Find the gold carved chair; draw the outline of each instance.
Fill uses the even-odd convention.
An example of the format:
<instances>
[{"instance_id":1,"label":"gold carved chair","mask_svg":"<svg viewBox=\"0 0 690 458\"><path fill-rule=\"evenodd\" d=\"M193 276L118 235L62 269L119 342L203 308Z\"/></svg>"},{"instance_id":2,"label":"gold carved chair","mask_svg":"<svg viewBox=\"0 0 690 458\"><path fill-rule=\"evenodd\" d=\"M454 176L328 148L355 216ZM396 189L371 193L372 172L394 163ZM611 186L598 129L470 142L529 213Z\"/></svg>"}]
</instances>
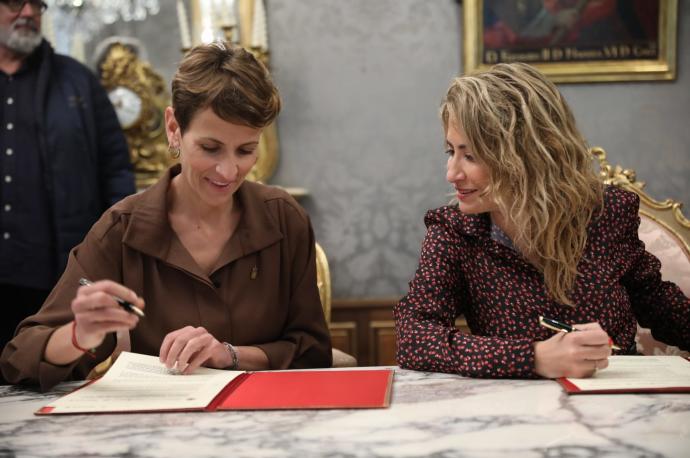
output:
<instances>
[{"instance_id":1,"label":"gold carved chair","mask_svg":"<svg viewBox=\"0 0 690 458\"><path fill-rule=\"evenodd\" d=\"M322 305L327 323L330 325L332 296L331 295L331 280L328 262L325 252L320 245L316 242L316 258L317 284ZM333 360L332 367L353 367L357 366L357 362L354 357L338 349L332 348L332 354Z\"/></svg>"},{"instance_id":2,"label":"gold carved chair","mask_svg":"<svg viewBox=\"0 0 690 458\"><path fill-rule=\"evenodd\" d=\"M662 279L676 283L686 296L690 297L690 221L681 213L682 203L669 199L658 201L652 198L643 190L645 183L637 181L635 171L610 165L606 159L606 152L601 148L595 147L590 150L599 163L601 179L607 184L611 184L636 193L640 198L640 206L639 213L641 221L638 233L640 238L644 242L646 250L658 258L661 262ZM638 352L648 355L661 355L665 354L689 356L690 352L683 351L655 340L651 335L650 330L639 326L636 338Z\"/></svg>"}]
</instances>

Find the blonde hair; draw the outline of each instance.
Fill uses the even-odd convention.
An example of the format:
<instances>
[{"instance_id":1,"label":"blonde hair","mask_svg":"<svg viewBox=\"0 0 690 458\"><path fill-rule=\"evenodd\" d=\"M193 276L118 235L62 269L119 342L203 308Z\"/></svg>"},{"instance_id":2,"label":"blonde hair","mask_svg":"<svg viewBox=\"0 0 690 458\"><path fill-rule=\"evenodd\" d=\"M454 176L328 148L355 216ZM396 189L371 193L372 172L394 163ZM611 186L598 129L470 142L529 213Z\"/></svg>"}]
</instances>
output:
<instances>
[{"instance_id":1,"label":"blonde hair","mask_svg":"<svg viewBox=\"0 0 690 458\"><path fill-rule=\"evenodd\" d=\"M595 174L586 142L577 128L572 112L558 89L533 67L521 63L497 64L488 71L453 79L441 107L441 115L446 131L450 122L464 131L471 150L480 162L487 166L491 178L487 193L495 202L502 214L517 229L513 242L534 265L543 272L546 290L553 299L572 306L569 295L578 274L577 266L582 257L587 239L587 226L603 203L603 186Z\"/></svg>"}]
</instances>

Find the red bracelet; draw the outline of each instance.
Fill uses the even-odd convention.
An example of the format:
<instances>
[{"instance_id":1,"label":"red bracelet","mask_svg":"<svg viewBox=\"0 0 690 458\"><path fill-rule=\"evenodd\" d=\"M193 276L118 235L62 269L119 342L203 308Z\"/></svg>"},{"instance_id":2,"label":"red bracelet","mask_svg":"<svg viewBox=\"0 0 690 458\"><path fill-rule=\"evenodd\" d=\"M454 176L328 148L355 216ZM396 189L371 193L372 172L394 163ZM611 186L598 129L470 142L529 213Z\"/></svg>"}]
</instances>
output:
<instances>
[{"instance_id":1,"label":"red bracelet","mask_svg":"<svg viewBox=\"0 0 690 458\"><path fill-rule=\"evenodd\" d=\"M94 348L90 349L86 349L80 346L77 341L76 336L76 321L73 320L71 330L71 342L74 347L87 355L92 358L96 357L95 353L96 351Z\"/></svg>"}]
</instances>

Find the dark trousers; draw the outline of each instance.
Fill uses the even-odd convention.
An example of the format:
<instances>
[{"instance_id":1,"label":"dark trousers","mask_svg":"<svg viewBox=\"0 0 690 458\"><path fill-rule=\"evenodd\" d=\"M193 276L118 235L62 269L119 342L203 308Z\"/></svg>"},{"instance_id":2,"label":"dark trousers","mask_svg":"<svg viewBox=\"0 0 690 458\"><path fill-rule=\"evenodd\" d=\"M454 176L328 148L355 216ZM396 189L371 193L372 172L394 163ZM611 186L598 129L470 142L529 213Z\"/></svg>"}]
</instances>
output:
<instances>
[{"instance_id":1,"label":"dark trousers","mask_svg":"<svg viewBox=\"0 0 690 458\"><path fill-rule=\"evenodd\" d=\"M11 340L18 325L22 320L38 311L50 292L50 290L40 290L4 284L0 284L0 312L2 316L0 327L0 352L4 349L5 345ZM4 378L0 372L0 384L6 384Z\"/></svg>"}]
</instances>

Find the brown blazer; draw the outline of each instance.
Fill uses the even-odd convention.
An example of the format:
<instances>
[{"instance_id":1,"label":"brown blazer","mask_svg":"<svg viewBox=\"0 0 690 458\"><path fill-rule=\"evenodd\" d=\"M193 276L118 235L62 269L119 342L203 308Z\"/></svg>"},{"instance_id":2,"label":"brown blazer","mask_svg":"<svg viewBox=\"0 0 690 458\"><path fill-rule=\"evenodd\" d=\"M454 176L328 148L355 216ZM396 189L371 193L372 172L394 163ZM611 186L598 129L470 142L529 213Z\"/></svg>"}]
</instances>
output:
<instances>
[{"instance_id":1,"label":"brown blazer","mask_svg":"<svg viewBox=\"0 0 690 458\"><path fill-rule=\"evenodd\" d=\"M73 319L70 304L78 289L80 276L91 280L110 279L125 285L145 299L146 315L130 333L132 351L157 356L163 339L167 333L188 325L204 327L219 340L238 345L252 345L260 348L267 354L271 369L325 367L331 366L331 344L316 285L314 237L308 215L285 191L251 182L245 182L236 193L242 209L241 220L210 276L202 272L169 224L166 199L170 180L181 171L179 165L170 169L157 184L140 194L128 197L109 209L92 228L82 243L73 249L65 271L40 311L22 322L14 339L7 344L0 358L0 368L9 382L39 384L44 391L64 380L83 379L94 366L112 353L116 343L114 334L108 336L98 349L96 359L85 356L67 366L54 366L43 359L44 350L52 331Z\"/></svg>"}]
</instances>

